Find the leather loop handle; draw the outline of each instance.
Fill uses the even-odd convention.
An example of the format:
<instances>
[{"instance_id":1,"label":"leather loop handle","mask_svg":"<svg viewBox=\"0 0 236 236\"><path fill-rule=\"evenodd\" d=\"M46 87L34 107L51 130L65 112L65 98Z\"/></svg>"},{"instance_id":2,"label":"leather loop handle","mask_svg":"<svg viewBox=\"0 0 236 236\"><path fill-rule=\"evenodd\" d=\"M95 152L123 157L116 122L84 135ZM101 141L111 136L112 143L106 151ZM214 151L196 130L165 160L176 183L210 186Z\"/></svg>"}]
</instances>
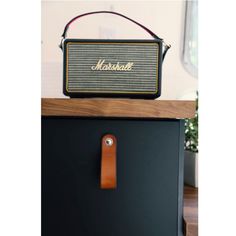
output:
<instances>
[{"instance_id":1,"label":"leather loop handle","mask_svg":"<svg viewBox=\"0 0 236 236\"><path fill-rule=\"evenodd\" d=\"M63 51L62 45L64 40L65 40L67 33L68 30L70 25L76 20L81 17L96 14L110 14L117 15L126 19L130 21L139 26L147 32L155 39L157 39L163 41L164 47L163 56L162 54L162 59L163 61L167 52L171 46L171 45L166 44L164 41L153 32L149 29L143 25L132 19L122 14L116 12L110 11L93 11L95 12L90 12L79 15L75 17L68 22L65 27L62 35L62 39L60 44L59 46Z\"/></svg>"},{"instance_id":2,"label":"leather loop handle","mask_svg":"<svg viewBox=\"0 0 236 236\"><path fill-rule=\"evenodd\" d=\"M117 177L116 168L117 170L116 163L116 151L117 143L116 138L114 135L108 134L104 136L103 135L101 146L102 146L101 161L101 176L100 185L101 189L115 189L117 185Z\"/></svg>"},{"instance_id":3,"label":"leather loop handle","mask_svg":"<svg viewBox=\"0 0 236 236\"><path fill-rule=\"evenodd\" d=\"M69 27L70 25L71 24L76 20L81 17L95 14L110 14L117 15L126 19L134 23L142 28L149 33L152 37L157 39L162 40L161 38L160 38L154 33L149 29L136 21L122 14L116 12L110 11L96 11L94 12L90 12L79 15L70 20L66 25L63 32L62 37L65 38Z\"/></svg>"}]
</instances>

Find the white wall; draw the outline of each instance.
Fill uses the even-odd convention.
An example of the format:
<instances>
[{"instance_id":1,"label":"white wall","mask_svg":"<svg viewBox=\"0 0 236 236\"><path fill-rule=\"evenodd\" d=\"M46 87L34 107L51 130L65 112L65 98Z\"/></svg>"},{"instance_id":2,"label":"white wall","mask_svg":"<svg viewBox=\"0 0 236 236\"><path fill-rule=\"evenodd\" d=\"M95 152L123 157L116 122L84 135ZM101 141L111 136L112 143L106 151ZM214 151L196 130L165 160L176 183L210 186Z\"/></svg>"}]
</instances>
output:
<instances>
[{"instance_id":1,"label":"white wall","mask_svg":"<svg viewBox=\"0 0 236 236\"><path fill-rule=\"evenodd\" d=\"M184 1L180 0L178 1L123 1L119 2L115 1L58 1L43 1L42 4L42 97L64 97L62 93L62 53L58 46L65 25L69 20L75 16L89 11L108 10L116 11L128 16L145 25L166 41L172 45L166 57L163 65L162 86L162 95L160 99L194 99L193 95L197 88L197 79L186 72L181 62L181 50L183 38L184 6ZM147 33L137 26L117 16L100 14L82 18L72 25L69 30L68 37L81 38L151 38Z\"/></svg>"}]
</instances>

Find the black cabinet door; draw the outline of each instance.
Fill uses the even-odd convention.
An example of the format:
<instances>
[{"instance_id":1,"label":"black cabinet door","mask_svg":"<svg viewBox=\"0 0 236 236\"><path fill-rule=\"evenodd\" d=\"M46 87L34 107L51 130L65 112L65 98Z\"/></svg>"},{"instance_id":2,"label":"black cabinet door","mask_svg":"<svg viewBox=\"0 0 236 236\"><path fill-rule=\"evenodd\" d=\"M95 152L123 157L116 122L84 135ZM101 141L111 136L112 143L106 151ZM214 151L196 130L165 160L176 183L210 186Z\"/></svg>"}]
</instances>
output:
<instances>
[{"instance_id":1,"label":"black cabinet door","mask_svg":"<svg viewBox=\"0 0 236 236\"><path fill-rule=\"evenodd\" d=\"M179 120L141 120L107 119L86 119L62 117L42 117L42 236L178 236L182 235L182 212L183 170L183 122ZM103 190L100 187L101 137L107 133L116 135L117 141L117 188L113 190Z\"/></svg>"}]
</instances>

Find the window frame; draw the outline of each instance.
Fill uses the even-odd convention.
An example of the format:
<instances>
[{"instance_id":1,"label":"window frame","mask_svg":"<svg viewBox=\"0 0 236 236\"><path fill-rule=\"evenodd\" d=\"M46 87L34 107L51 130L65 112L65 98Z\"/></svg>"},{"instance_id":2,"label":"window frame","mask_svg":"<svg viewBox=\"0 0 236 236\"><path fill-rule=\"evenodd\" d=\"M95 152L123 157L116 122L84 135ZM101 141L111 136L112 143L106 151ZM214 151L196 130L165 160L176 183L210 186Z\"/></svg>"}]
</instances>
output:
<instances>
[{"instance_id":1,"label":"window frame","mask_svg":"<svg viewBox=\"0 0 236 236\"><path fill-rule=\"evenodd\" d=\"M190 59L189 50L189 45L185 42L189 41L190 35L189 30L192 26L193 17L191 13L192 13L192 10L193 4L198 4L198 1L196 0L192 1L186 1L185 3L185 7L184 26L183 40L182 51L181 60L184 67L186 71L192 75L193 77L198 78L198 67L191 63ZM198 8L198 5L197 6Z\"/></svg>"}]
</instances>

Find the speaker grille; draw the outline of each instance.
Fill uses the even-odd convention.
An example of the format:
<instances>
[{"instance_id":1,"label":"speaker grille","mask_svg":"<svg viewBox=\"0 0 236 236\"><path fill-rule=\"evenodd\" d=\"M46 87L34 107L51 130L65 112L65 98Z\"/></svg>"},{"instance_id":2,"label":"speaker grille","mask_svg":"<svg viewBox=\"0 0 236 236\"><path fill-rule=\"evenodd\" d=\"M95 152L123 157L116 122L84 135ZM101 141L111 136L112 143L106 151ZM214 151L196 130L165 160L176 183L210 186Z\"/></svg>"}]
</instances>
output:
<instances>
[{"instance_id":1,"label":"speaker grille","mask_svg":"<svg viewBox=\"0 0 236 236\"><path fill-rule=\"evenodd\" d=\"M67 92L106 93L148 93L153 94L157 92L159 45L155 43L95 43L67 42L66 65L66 86ZM118 69L110 70L111 69L106 70L106 66L117 66L118 62ZM133 65L125 70L118 70L127 65ZM105 65L105 70L101 69ZM92 67L96 69L92 71Z\"/></svg>"}]
</instances>

